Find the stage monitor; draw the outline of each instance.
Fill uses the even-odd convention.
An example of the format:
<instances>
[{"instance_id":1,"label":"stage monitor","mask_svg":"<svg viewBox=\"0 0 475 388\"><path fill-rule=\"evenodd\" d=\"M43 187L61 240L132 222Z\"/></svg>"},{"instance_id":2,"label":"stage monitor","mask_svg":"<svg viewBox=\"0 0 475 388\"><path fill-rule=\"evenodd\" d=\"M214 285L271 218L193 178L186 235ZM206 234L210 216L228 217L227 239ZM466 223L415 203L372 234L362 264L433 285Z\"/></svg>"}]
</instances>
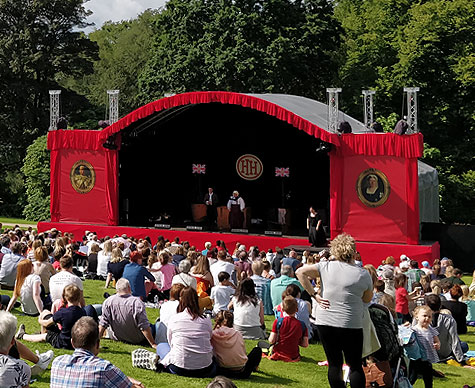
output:
<instances>
[{"instance_id":1,"label":"stage monitor","mask_svg":"<svg viewBox=\"0 0 475 388\"><path fill-rule=\"evenodd\" d=\"M188 225L187 227L186 225L186 230L189 231L203 231L203 227L202 226Z\"/></svg>"},{"instance_id":2,"label":"stage monitor","mask_svg":"<svg viewBox=\"0 0 475 388\"><path fill-rule=\"evenodd\" d=\"M238 228L236 229L231 229L231 233L244 234L248 234L248 229L242 229Z\"/></svg>"},{"instance_id":3,"label":"stage monitor","mask_svg":"<svg viewBox=\"0 0 475 388\"><path fill-rule=\"evenodd\" d=\"M266 235L271 236L282 236L282 231L274 231L267 230L263 233Z\"/></svg>"},{"instance_id":4,"label":"stage monitor","mask_svg":"<svg viewBox=\"0 0 475 388\"><path fill-rule=\"evenodd\" d=\"M171 228L170 224L156 224L155 223L154 228L159 229L169 229Z\"/></svg>"}]
</instances>

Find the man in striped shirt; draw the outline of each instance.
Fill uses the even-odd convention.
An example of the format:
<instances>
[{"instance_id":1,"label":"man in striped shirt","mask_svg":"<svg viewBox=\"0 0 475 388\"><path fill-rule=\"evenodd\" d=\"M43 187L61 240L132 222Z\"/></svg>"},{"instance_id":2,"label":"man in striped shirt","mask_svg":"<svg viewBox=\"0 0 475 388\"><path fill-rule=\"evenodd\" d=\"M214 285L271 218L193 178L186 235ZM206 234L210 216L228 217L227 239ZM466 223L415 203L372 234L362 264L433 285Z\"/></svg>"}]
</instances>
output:
<instances>
[{"instance_id":1,"label":"man in striped shirt","mask_svg":"<svg viewBox=\"0 0 475 388\"><path fill-rule=\"evenodd\" d=\"M118 368L108 361L97 357L100 342L98 324L90 317L82 317L75 324L72 329L72 344L75 350L72 355L63 355L56 358L53 362L51 370L51 388L77 388L82 387L97 388L101 387L112 388L143 388L143 384L132 378L128 377Z\"/></svg>"}]
</instances>

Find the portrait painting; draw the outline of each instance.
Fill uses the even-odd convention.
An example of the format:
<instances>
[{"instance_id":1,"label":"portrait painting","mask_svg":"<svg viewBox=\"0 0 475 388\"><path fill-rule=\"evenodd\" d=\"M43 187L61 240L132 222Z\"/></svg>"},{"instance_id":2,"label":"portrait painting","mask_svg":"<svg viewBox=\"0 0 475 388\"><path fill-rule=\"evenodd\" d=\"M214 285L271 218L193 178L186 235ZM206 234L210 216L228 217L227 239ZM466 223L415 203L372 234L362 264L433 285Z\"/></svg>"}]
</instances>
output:
<instances>
[{"instance_id":1,"label":"portrait painting","mask_svg":"<svg viewBox=\"0 0 475 388\"><path fill-rule=\"evenodd\" d=\"M72 186L76 192L83 194L90 192L93 188L95 184L95 172L93 166L88 162L84 160L79 160L72 166L70 174L70 178Z\"/></svg>"},{"instance_id":2,"label":"portrait painting","mask_svg":"<svg viewBox=\"0 0 475 388\"><path fill-rule=\"evenodd\" d=\"M364 171L359 175L356 186L357 194L362 203L370 207L377 207L383 205L388 199L390 192L390 184L385 174L379 170L371 168Z\"/></svg>"}]
</instances>

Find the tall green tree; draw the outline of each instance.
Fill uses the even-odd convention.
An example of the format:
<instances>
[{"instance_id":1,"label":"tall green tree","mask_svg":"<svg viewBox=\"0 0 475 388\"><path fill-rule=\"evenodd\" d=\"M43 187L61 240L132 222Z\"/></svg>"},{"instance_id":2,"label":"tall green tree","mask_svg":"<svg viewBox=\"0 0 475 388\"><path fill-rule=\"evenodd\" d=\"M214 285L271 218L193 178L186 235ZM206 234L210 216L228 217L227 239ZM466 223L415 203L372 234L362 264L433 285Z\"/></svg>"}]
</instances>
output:
<instances>
[{"instance_id":1,"label":"tall green tree","mask_svg":"<svg viewBox=\"0 0 475 388\"><path fill-rule=\"evenodd\" d=\"M94 62L94 72L84 77L78 78L72 78L67 81L67 85L82 95L86 96L93 105L102 107L102 115L108 102L106 91L112 89L120 89L119 104L119 112L128 113L141 105L138 99L138 77L151 55L152 39L155 34L156 28L155 22L158 11L147 10L134 19L120 22L107 22L99 29L89 34L89 39L98 45L99 56Z\"/></svg>"},{"instance_id":2,"label":"tall green tree","mask_svg":"<svg viewBox=\"0 0 475 388\"><path fill-rule=\"evenodd\" d=\"M145 102L158 98L169 92L176 93L201 90L226 90L240 92L266 92L295 94L312 97L324 97L325 88L334 82L336 74L336 53L340 40L340 26L333 16L333 3L326 0L271 0L267 1L245 0L170 0L157 19L158 33L154 40L152 56L140 77L141 100Z\"/></svg>"},{"instance_id":3,"label":"tall green tree","mask_svg":"<svg viewBox=\"0 0 475 388\"><path fill-rule=\"evenodd\" d=\"M49 98L47 89L58 89L62 79L73 75L77 77L92 70L92 59L96 53L96 44L88 39L79 29L86 26L85 21L87 14L83 6L83 0L0 0L0 167L0 197L4 198L11 197L10 186L4 179L7 171L19 171L27 147L36 138L47 131L49 125L48 114Z\"/></svg>"},{"instance_id":4,"label":"tall green tree","mask_svg":"<svg viewBox=\"0 0 475 388\"><path fill-rule=\"evenodd\" d=\"M342 58L339 75L344 92L343 104L345 109L357 117L361 114L361 103L358 97L362 89L373 88L377 91L375 102L376 116L388 117L391 112L396 112L400 119L402 110L402 91L404 86L419 86L419 126L427 143L426 161L438 169L440 182L441 204L441 219L446 222L475 223L474 193L475 183L473 179L475 164L473 151L475 140L475 118L473 111L475 95L475 3L471 0L434 0L414 2L407 0L343 0L338 3L335 13L344 28Z\"/></svg>"}]
</instances>

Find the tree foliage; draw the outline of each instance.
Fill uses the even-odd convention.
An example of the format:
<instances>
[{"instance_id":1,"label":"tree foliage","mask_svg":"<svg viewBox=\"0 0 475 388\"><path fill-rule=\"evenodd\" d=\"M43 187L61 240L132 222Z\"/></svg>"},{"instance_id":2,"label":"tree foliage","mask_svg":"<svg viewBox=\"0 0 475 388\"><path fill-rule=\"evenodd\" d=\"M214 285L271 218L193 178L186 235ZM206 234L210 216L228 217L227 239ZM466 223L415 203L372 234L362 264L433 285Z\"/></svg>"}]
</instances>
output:
<instances>
[{"instance_id":1,"label":"tree foliage","mask_svg":"<svg viewBox=\"0 0 475 388\"><path fill-rule=\"evenodd\" d=\"M108 102L107 90L120 89L119 112L127 113L139 107L138 94L138 76L143 69L151 54L150 52L155 29L154 22L158 11L147 10L135 19L121 22L106 22L101 29L96 30L89 35L90 40L98 45L99 56L94 63L94 72L80 79L72 77L67 81L68 85L79 93L86 96L91 103L102 108L102 113Z\"/></svg>"},{"instance_id":2,"label":"tree foliage","mask_svg":"<svg viewBox=\"0 0 475 388\"><path fill-rule=\"evenodd\" d=\"M17 192L18 185L11 182L17 182L22 161L27 147L36 138L48 130L49 122L49 89L58 89L63 78L71 76L78 77L92 70L91 58L96 54L96 45L77 29L86 26L84 21L87 14L83 6L83 0L0 0L0 188L0 197L4 202L0 209L5 214L14 215L21 203L21 193Z\"/></svg>"},{"instance_id":3,"label":"tree foliage","mask_svg":"<svg viewBox=\"0 0 475 388\"><path fill-rule=\"evenodd\" d=\"M475 223L475 210L473 199L473 173L475 166L473 149L475 145L475 117L473 110L475 98L475 3L470 0L434 0L415 2L407 0L343 0L337 5L336 14L344 29L344 59L339 72L343 86L350 96L358 96L362 88L374 88L377 92L375 103L376 114L386 116L389 112L402 111L401 102L403 86L419 86L421 90L419 96L419 125L426 141L433 152L425 160L438 169L441 186L441 217L445 222ZM356 99L346 101L346 108L353 113L358 105Z\"/></svg>"},{"instance_id":4,"label":"tree foliage","mask_svg":"<svg viewBox=\"0 0 475 388\"><path fill-rule=\"evenodd\" d=\"M169 92L178 93L187 91L210 90L226 90L238 92L266 92L295 94L312 97L323 97L325 88L334 82L336 73L336 59L335 52L338 48L340 39L340 27L334 18L332 4L325 0L303 0L297 1L281 0L258 1L254 0L170 0L157 19L158 32L155 37L152 55L140 77L141 98L144 103L158 98Z\"/></svg>"},{"instance_id":5,"label":"tree foliage","mask_svg":"<svg viewBox=\"0 0 475 388\"><path fill-rule=\"evenodd\" d=\"M49 193L50 181L50 157L47 148L47 135L39 136L28 148L21 170L25 177L26 197L26 205L23 211L23 215L27 220L38 221L48 219L50 214L50 197Z\"/></svg>"}]
</instances>

